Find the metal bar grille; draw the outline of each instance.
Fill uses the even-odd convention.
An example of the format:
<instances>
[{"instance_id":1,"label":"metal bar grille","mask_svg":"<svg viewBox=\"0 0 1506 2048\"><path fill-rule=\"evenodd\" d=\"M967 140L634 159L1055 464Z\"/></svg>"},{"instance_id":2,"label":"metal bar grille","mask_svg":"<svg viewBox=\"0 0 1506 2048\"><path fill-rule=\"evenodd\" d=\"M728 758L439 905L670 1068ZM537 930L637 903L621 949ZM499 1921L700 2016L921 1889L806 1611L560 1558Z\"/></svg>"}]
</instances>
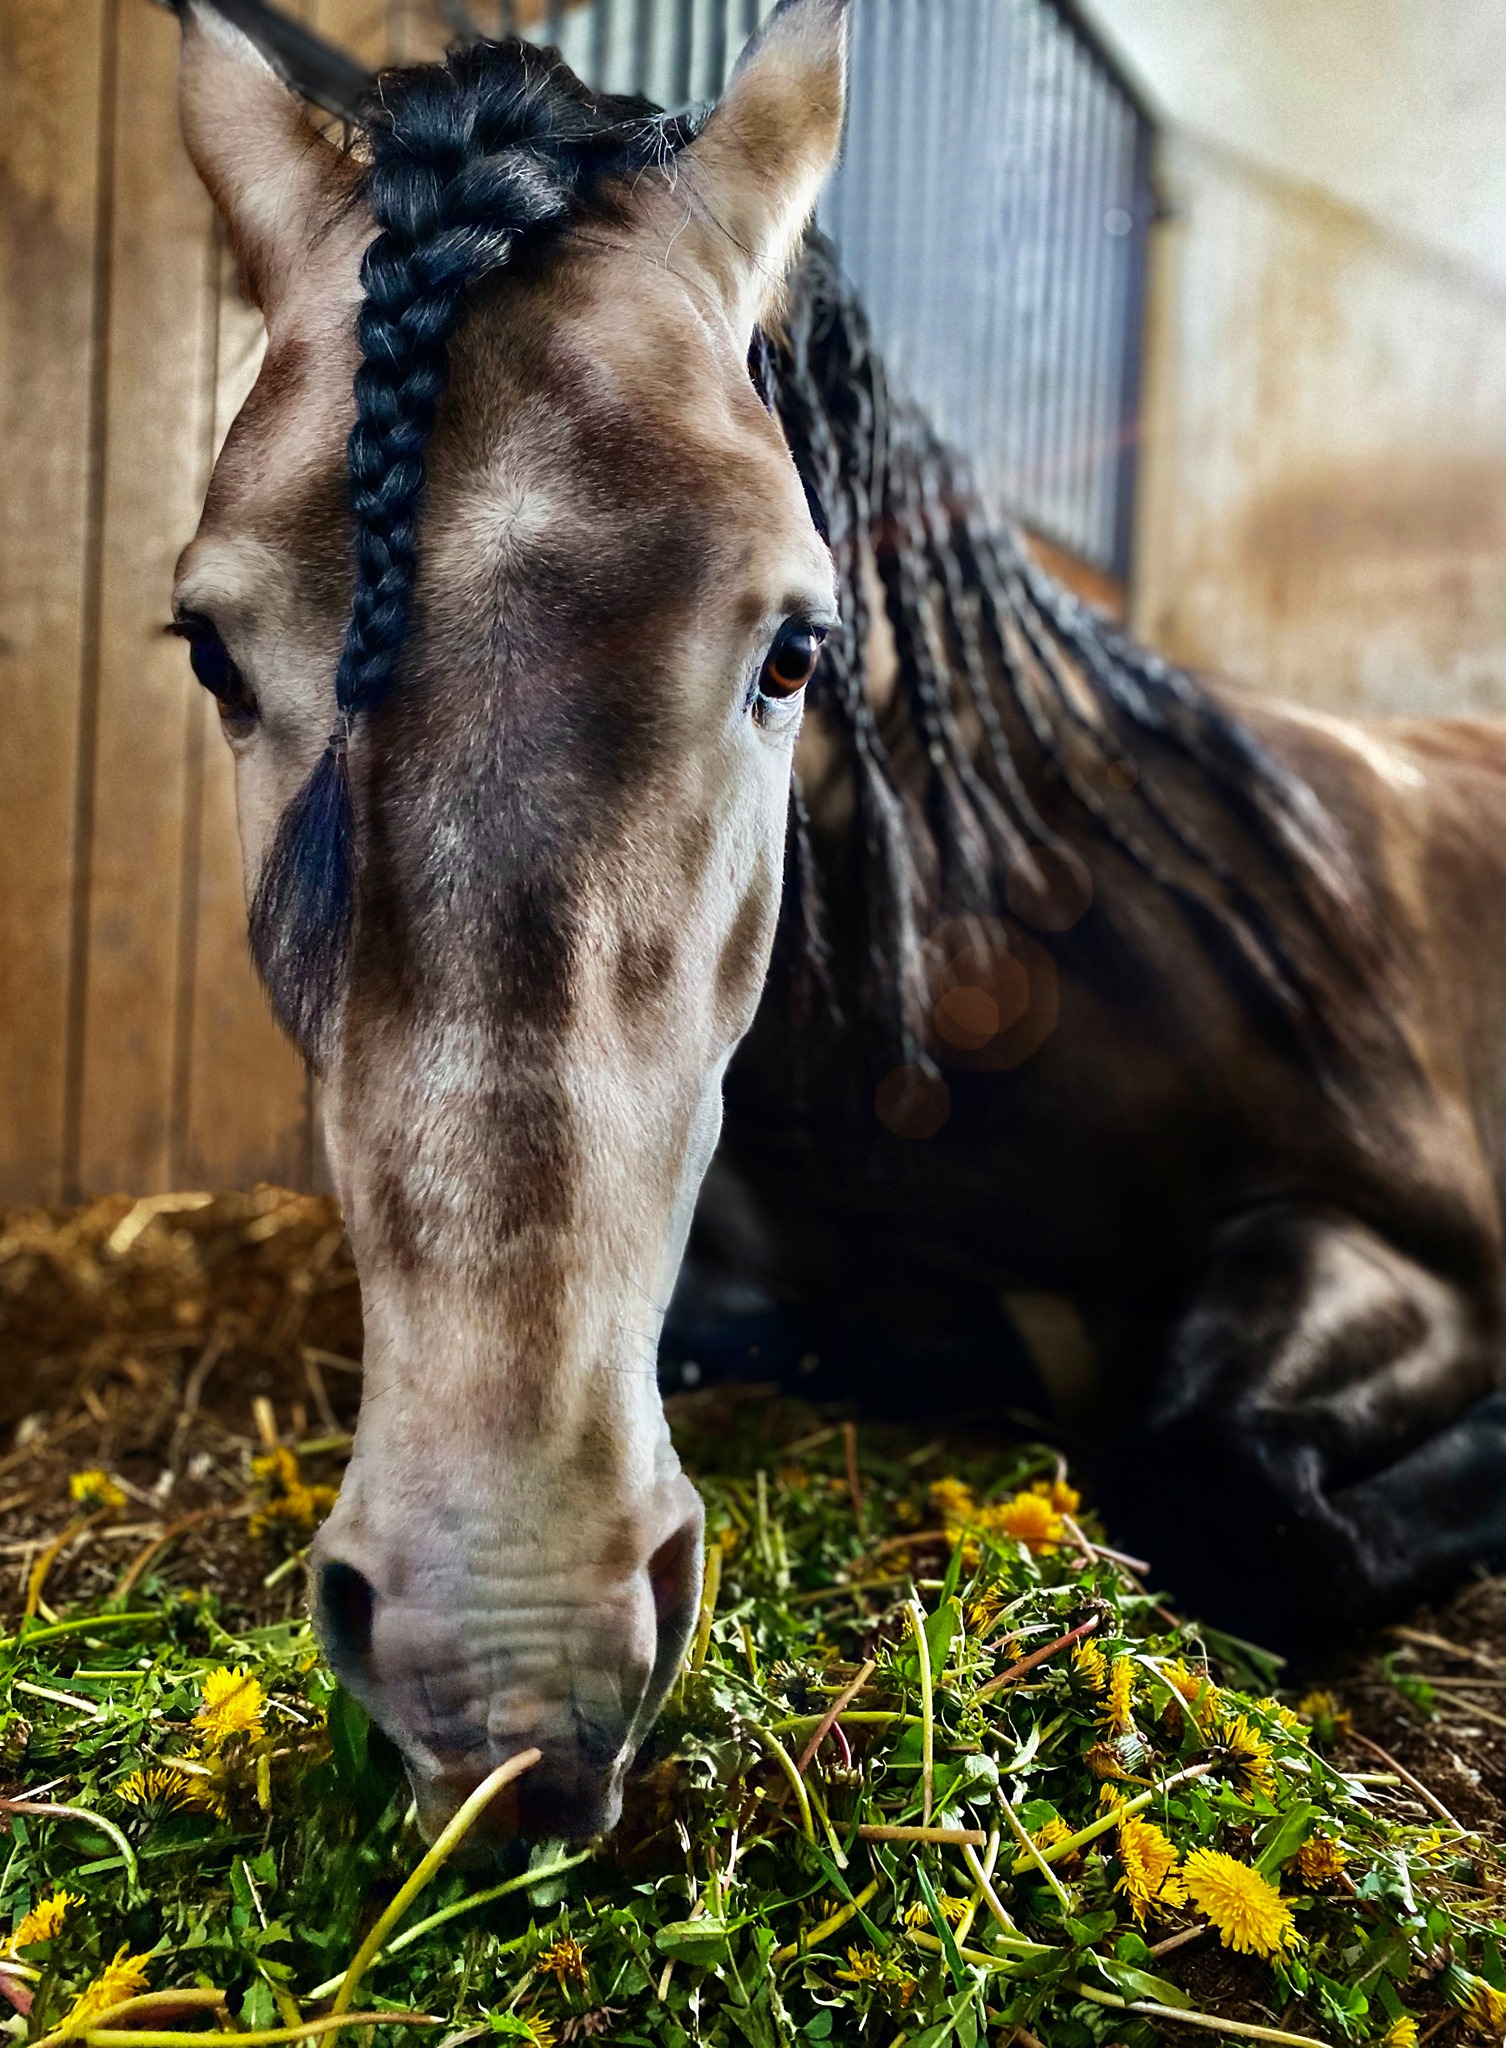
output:
<instances>
[{"instance_id":1,"label":"metal bar grille","mask_svg":"<svg viewBox=\"0 0 1506 2048\"><path fill-rule=\"evenodd\" d=\"M945 436L971 456L980 482L997 505L1097 569L1123 579L1129 569L1146 235L1151 214L1150 121L1073 9L1038 0L854 0L852 116L843 161L822 205L822 219L866 300L890 363Z\"/></svg>"},{"instance_id":2,"label":"metal bar grille","mask_svg":"<svg viewBox=\"0 0 1506 2048\"><path fill-rule=\"evenodd\" d=\"M1151 121L1072 0L853 0L852 92L844 156L823 200L820 218L867 303L879 341L898 376L948 439L971 457L979 482L996 505L1094 568L1125 580L1131 553L1146 244L1151 212ZM526 7L495 0L498 16L556 44L591 85L681 108L716 96L741 45L775 0L549 0ZM217 0L279 54L311 96L344 112L355 67L261 0Z\"/></svg>"}]
</instances>

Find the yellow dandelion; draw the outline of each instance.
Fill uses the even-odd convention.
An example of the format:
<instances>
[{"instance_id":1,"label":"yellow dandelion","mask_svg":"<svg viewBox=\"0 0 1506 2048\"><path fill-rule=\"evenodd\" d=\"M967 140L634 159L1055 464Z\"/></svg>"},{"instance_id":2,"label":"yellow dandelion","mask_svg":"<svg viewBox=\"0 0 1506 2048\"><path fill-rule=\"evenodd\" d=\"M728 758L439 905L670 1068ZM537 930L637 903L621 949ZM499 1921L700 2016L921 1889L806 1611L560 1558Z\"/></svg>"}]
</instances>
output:
<instances>
[{"instance_id":1,"label":"yellow dandelion","mask_svg":"<svg viewBox=\"0 0 1506 2048\"><path fill-rule=\"evenodd\" d=\"M1135 1673L1133 1661L1127 1654L1114 1658L1110 1671L1104 1715L1111 1730L1119 1736L1131 1734L1134 1728L1132 1706Z\"/></svg>"},{"instance_id":2,"label":"yellow dandelion","mask_svg":"<svg viewBox=\"0 0 1506 2048\"><path fill-rule=\"evenodd\" d=\"M1044 1555L1056 1551L1065 1536L1065 1528L1060 1515L1047 1499L1036 1493L1026 1492L979 1510L976 1518L978 1526L989 1534L1009 1537L1025 1545L1032 1555Z\"/></svg>"},{"instance_id":3,"label":"yellow dandelion","mask_svg":"<svg viewBox=\"0 0 1506 2048\"><path fill-rule=\"evenodd\" d=\"M959 1925L967 1911L968 1901L942 1892L937 1895L937 1904L943 1918L952 1927ZM932 1925L931 1913L925 1902L921 1900L914 1903L905 1910L904 1924L911 1929L925 1930Z\"/></svg>"},{"instance_id":4,"label":"yellow dandelion","mask_svg":"<svg viewBox=\"0 0 1506 2048\"><path fill-rule=\"evenodd\" d=\"M1339 1840L1318 1832L1302 1844L1296 1860L1297 1870L1302 1882L1315 1887L1333 1880L1342 1872L1349 1859Z\"/></svg>"},{"instance_id":5,"label":"yellow dandelion","mask_svg":"<svg viewBox=\"0 0 1506 2048\"><path fill-rule=\"evenodd\" d=\"M1143 1926L1148 1909L1177 1907L1186 1903L1186 1891L1177 1871L1178 1854L1173 1844L1158 1827L1131 1814L1120 1821L1117 1832L1117 1846L1122 1875L1114 1888L1125 1893L1136 1921Z\"/></svg>"},{"instance_id":6,"label":"yellow dandelion","mask_svg":"<svg viewBox=\"0 0 1506 2048\"><path fill-rule=\"evenodd\" d=\"M881 1983L886 1975L885 1958L873 1949L861 1950L855 1947L848 1947L848 1967L844 1970L838 1970L834 1973L839 1979L857 1985L871 1985Z\"/></svg>"},{"instance_id":7,"label":"yellow dandelion","mask_svg":"<svg viewBox=\"0 0 1506 2048\"><path fill-rule=\"evenodd\" d=\"M1221 1695L1206 1671L1197 1670L1179 1658L1167 1662L1161 1668L1161 1675L1174 1695L1192 1716L1195 1723L1201 1727L1208 1723L1219 1708Z\"/></svg>"},{"instance_id":8,"label":"yellow dandelion","mask_svg":"<svg viewBox=\"0 0 1506 2048\"><path fill-rule=\"evenodd\" d=\"M1111 1743L1099 1741L1092 1744L1084 1754L1084 1760L1092 1774L1101 1779L1123 1779L1127 1775L1120 1757Z\"/></svg>"},{"instance_id":9,"label":"yellow dandelion","mask_svg":"<svg viewBox=\"0 0 1506 2048\"><path fill-rule=\"evenodd\" d=\"M69 1494L74 1503L89 1510L119 1510L125 1506L127 1497L122 1488L101 1469L89 1469L73 1473L69 1480Z\"/></svg>"},{"instance_id":10,"label":"yellow dandelion","mask_svg":"<svg viewBox=\"0 0 1506 2048\"><path fill-rule=\"evenodd\" d=\"M282 1492L274 1496L249 1519L248 1530L252 1536L284 1535L296 1538L310 1536L332 1509L337 1497L336 1489L326 1485L306 1485L299 1479Z\"/></svg>"},{"instance_id":11,"label":"yellow dandelion","mask_svg":"<svg viewBox=\"0 0 1506 2048\"><path fill-rule=\"evenodd\" d=\"M1418 2022L1409 2015L1403 2013L1389 2026L1380 2043L1380 2048L1417 2048L1418 2036Z\"/></svg>"},{"instance_id":12,"label":"yellow dandelion","mask_svg":"<svg viewBox=\"0 0 1506 2048\"><path fill-rule=\"evenodd\" d=\"M966 1626L975 1634L983 1634L999 1616L1005 1604L1004 1594L999 1588L991 1587L985 1589L969 1602L965 1610Z\"/></svg>"},{"instance_id":13,"label":"yellow dandelion","mask_svg":"<svg viewBox=\"0 0 1506 2048\"><path fill-rule=\"evenodd\" d=\"M1076 1516L1081 1505L1081 1493L1063 1479L1056 1480L1035 1482L1030 1491L1046 1499L1054 1510L1061 1515Z\"/></svg>"},{"instance_id":14,"label":"yellow dandelion","mask_svg":"<svg viewBox=\"0 0 1506 2048\"><path fill-rule=\"evenodd\" d=\"M1183 1871L1186 1892L1195 1905L1215 1927L1224 1946L1238 1952L1273 1957L1297 1942L1297 1933L1290 1909L1276 1888L1259 1871L1220 1851L1198 1848L1188 1852Z\"/></svg>"},{"instance_id":15,"label":"yellow dandelion","mask_svg":"<svg viewBox=\"0 0 1506 2048\"><path fill-rule=\"evenodd\" d=\"M114 1796L123 1804L145 1811L201 1811L223 1816L225 1809L224 1799L208 1780L173 1765L165 1765L131 1772L114 1786Z\"/></svg>"},{"instance_id":16,"label":"yellow dandelion","mask_svg":"<svg viewBox=\"0 0 1506 2048\"><path fill-rule=\"evenodd\" d=\"M1349 1733L1352 1727L1352 1715L1332 1691L1321 1689L1307 1693L1298 1703L1296 1711L1300 1720L1309 1726L1319 1742L1327 1744Z\"/></svg>"},{"instance_id":17,"label":"yellow dandelion","mask_svg":"<svg viewBox=\"0 0 1506 2048\"><path fill-rule=\"evenodd\" d=\"M1057 1817L1048 1821L1032 1834L1032 1840L1040 1850L1047 1851L1069 1838L1074 1831L1065 1820ZM1079 1852L1075 1851L1057 1859L1057 1867L1070 1874L1080 1867L1081 1857Z\"/></svg>"},{"instance_id":18,"label":"yellow dandelion","mask_svg":"<svg viewBox=\"0 0 1506 2048\"><path fill-rule=\"evenodd\" d=\"M1233 1714L1219 1723L1215 1740L1223 1750L1241 1788L1247 1793L1258 1791L1268 1792L1273 1786L1273 1759L1271 1750L1258 1731L1243 1714Z\"/></svg>"},{"instance_id":19,"label":"yellow dandelion","mask_svg":"<svg viewBox=\"0 0 1506 2048\"><path fill-rule=\"evenodd\" d=\"M84 1904L83 1896L60 1889L30 1908L14 1926L7 1946L12 1950L54 1939L70 1909Z\"/></svg>"},{"instance_id":20,"label":"yellow dandelion","mask_svg":"<svg viewBox=\"0 0 1506 2048\"><path fill-rule=\"evenodd\" d=\"M971 1520L976 1512L972 1489L958 1478L948 1476L933 1482L928 1490L929 1500L945 1525L956 1524Z\"/></svg>"},{"instance_id":21,"label":"yellow dandelion","mask_svg":"<svg viewBox=\"0 0 1506 2048\"><path fill-rule=\"evenodd\" d=\"M1100 1784L1097 1804L1101 1812L1110 1810L1125 1804L1128 1796L1120 1785L1110 1780Z\"/></svg>"},{"instance_id":22,"label":"yellow dandelion","mask_svg":"<svg viewBox=\"0 0 1506 2048\"><path fill-rule=\"evenodd\" d=\"M553 1977L562 1989L568 1980L583 1984L589 1979L583 1946L572 1937L562 1936L537 1957L537 1968Z\"/></svg>"},{"instance_id":23,"label":"yellow dandelion","mask_svg":"<svg viewBox=\"0 0 1506 2048\"><path fill-rule=\"evenodd\" d=\"M251 1672L221 1667L206 1675L202 1687L204 1705L194 1719L205 1748L216 1753L228 1740L239 1734L257 1740L263 1733L262 1718L265 1707L265 1696L259 1680Z\"/></svg>"},{"instance_id":24,"label":"yellow dandelion","mask_svg":"<svg viewBox=\"0 0 1506 2048\"><path fill-rule=\"evenodd\" d=\"M287 1492L300 1483L300 1470L296 1455L286 1446L276 1446L265 1453L253 1456L250 1462L251 1477L255 1483L271 1493Z\"/></svg>"},{"instance_id":25,"label":"yellow dandelion","mask_svg":"<svg viewBox=\"0 0 1506 2048\"><path fill-rule=\"evenodd\" d=\"M1087 1637L1077 1643L1072 1654L1073 1672L1095 1692L1104 1693L1108 1686L1108 1664L1101 1647L1095 1639Z\"/></svg>"},{"instance_id":26,"label":"yellow dandelion","mask_svg":"<svg viewBox=\"0 0 1506 2048\"><path fill-rule=\"evenodd\" d=\"M1489 2043L1498 2044L1506 2037L1506 1992L1499 1990L1477 1975L1472 1980L1470 1991L1460 2009L1461 2016L1467 2029Z\"/></svg>"},{"instance_id":27,"label":"yellow dandelion","mask_svg":"<svg viewBox=\"0 0 1506 2048\"><path fill-rule=\"evenodd\" d=\"M526 2043L528 2048L556 2048L557 2034L553 2024L544 2016L531 2014L522 2017L523 2032L517 2037Z\"/></svg>"},{"instance_id":28,"label":"yellow dandelion","mask_svg":"<svg viewBox=\"0 0 1506 2048\"><path fill-rule=\"evenodd\" d=\"M64 2031L80 2032L111 2008L140 1994L147 1985L147 1955L130 1955L122 1944L113 1959L84 1990L63 2020Z\"/></svg>"}]
</instances>

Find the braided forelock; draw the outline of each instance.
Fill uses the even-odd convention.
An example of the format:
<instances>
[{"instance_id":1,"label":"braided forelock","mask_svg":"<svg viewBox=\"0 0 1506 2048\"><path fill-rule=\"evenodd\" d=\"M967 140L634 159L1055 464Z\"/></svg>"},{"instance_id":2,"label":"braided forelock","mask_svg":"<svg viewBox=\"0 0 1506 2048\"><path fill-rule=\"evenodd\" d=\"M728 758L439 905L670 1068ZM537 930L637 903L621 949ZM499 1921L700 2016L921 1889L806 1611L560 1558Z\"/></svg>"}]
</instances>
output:
<instances>
[{"instance_id":1,"label":"braided forelock","mask_svg":"<svg viewBox=\"0 0 1506 2048\"><path fill-rule=\"evenodd\" d=\"M364 254L357 331L362 360L354 381L357 417L346 450L355 557L352 608L335 677L336 717L327 745L313 773L283 815L250 911L253 952L280 1021L312 1057L343 985L354 913L354 834L346 750L358 718L378 705L395 682L412 618L428 443L448 380L448 348L473 283L507 265L524 236L536 239L601 197L607 182L663 160L690 132L637 101L591 95L554 53L511 39L456 51L442 64L388 72L377 80L364 117L372 162L360 188L379 230Z\"/></svg>"}]
</instances>

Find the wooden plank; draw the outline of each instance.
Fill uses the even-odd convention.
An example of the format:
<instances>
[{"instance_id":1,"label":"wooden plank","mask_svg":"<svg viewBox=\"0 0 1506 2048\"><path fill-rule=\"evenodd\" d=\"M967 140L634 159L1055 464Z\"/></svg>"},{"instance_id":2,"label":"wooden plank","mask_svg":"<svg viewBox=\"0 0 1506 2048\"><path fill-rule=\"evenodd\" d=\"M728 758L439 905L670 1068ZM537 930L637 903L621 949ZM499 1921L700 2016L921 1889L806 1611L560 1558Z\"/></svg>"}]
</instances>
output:
<instances>
[{"instance_id":1,"label":"wooden plank","mask_svg":"<svg viewBox=\"0 0 1506 2048\"><path fill-rule=\"evenodd\" d=\"M94 343L104 0L28 0L28 5L0 7L0 447L0 799L9 857L0 898L0 1198L58 1200L62 1192L71 922L82 687L85 571L89 552L91 371Z\"/></svg>"},{"instance_id":2,"label":"wooden plank","mask_svg":"<svg viewBox=\"0 0 1506 2048\"><path fill-rule=\"evenodd\" d=\"M175 559L194 529L206 477L216 291L210 206L180 144L176 116L177 24L169 12L132 5L119 37L114 111L116 125L107 383L103 427L98 672L79 1149L74 1178L85 1192L152 1191L167 1186L180 948L192 938L184 929L186 825L199 710L181 646L164 635Z\"/></svg>"},{"instance_id":3,"label":"wooden plank","mask_svg":"<svg viewBox=\"0 0 1506 2048\"><path fill-rule=\"evenodd\" d=\"M212 1187L249 1186L262 1179L304 1188L310 1179L311 1131L309 1091L302 1062L273 1021L249 959L232 762L210 701L201 692L196 706L201 767L194 830L197 837L192 960L185 962L188 1051L180 1077L172 1167L177 1185ZM213 443L216 452L254 380L265 345L260 316L238 298L229 250L216 230L219 283Z\"/></svg>"}]
</instances>

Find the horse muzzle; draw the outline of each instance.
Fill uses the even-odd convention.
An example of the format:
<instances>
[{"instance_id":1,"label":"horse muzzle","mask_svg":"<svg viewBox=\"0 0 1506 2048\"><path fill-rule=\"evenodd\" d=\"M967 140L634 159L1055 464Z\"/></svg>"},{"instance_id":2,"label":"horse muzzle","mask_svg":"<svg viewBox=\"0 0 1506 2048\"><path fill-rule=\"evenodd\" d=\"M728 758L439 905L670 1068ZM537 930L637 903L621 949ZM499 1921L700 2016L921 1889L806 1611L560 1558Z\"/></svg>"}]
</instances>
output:
<instances>
[{"instance_id":1,"label":"horse muzzle","mask_svg":"<svg viewBox=\"0 0 1506 2048\"><path fill-rule=\"evenodd\" d=\"M585 1840L609 1830L619 1818L625 1773L673 1681L693 1625L700 1587L703 1510L684 1479L676 1485L682 1521L638 1569L594 1590L591 1570L578 1564L525 1581L440 1567L392 1569L341 1520L338 1507L315 1545L315 1624L331 1668L403 1754L424 1834L431 1841L490 1772L519 1753L536 1747L541 1761L500 1791L472 1832L472 1858L515 1837Z\"/></svg>"}]
</instances>

